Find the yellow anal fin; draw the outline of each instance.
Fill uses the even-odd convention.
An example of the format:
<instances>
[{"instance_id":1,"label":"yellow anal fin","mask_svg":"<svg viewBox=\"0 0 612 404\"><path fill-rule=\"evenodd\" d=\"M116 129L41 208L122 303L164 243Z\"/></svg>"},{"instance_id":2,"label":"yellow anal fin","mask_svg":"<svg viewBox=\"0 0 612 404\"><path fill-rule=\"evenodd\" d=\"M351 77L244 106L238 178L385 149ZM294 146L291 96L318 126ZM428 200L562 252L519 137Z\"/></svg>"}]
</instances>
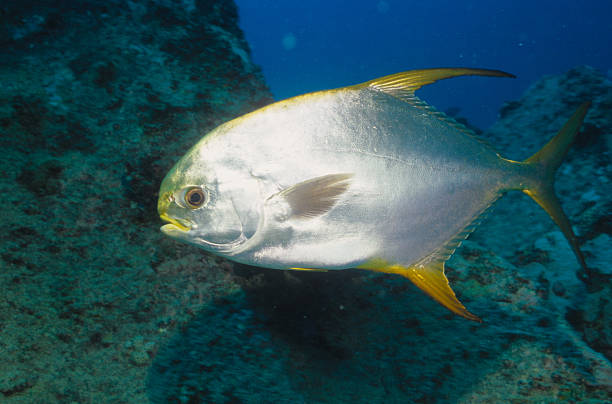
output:
<instances>
[{"instance_id":1,"label":"yellow anal fin","mask_svg":"<svg viewBox=\"0 0 612 404\"><path fill-rule=\"evenodd\" d=\"M306 271L317 272L326 272L329 270L323 269L307 268L291 267L290 270Z\"/></svg>"},{"instance_id":2,"label":"yellow anal fin","mask_svg":"<svg viewBox=\"0 0 612 404\"><path fill-rule=\"evenodd\" d=\"M482 322L480 318L468 311L462 303L458 300L447 279L444 273L444 263L440 261L432 262L424 265L420 264L414 266L406 267L399 265L389 265L380 260L375 260L357 267L363 269L367 269L379 272L398 274L410 279L414 284L452 312L458 315L473 321Z\"/></svg>"},{"instance_id":3,"label":"yellow anal fin","mask_svg":"<svg viewBox=\"0 0 612 404\"><path fill-rule=\"evenodd\" d=\"M364 87L370 87L397 97L403 99L411 98L418 89L424 86L435 82L444 79L461 76L472 75L515 78L514 75L499 70L464 68L432 68L430 69L413 70L394 74L382 77L354 86L355 88Z\"/></svg>"}]
</instances>

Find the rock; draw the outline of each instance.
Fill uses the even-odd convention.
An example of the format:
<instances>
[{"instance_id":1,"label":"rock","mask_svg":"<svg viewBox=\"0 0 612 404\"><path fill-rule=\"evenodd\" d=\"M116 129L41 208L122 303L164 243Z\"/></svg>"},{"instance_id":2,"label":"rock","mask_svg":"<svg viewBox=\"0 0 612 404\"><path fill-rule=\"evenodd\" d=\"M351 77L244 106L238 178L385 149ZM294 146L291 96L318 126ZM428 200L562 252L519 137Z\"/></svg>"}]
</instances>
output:
<instances>
[{"instance_id":1,"label":"rock","mask_svg":"<svg viewBox=\"0 0 612 404\"><path fill-rule=\"evenodd\" d=\"M600 273L606 275L612 275L612 266L610 265L612 262L612 237L609 235L604 233L593 239L585 245L583 249L585 253L587 253L589 257L589 266L594 269L595 269Z\"/></svg>"},{"instance_id":2,"label":"rock","mask_svg":"<svg viewBox=\"0 0 612 404\"><path fill-rule=\"evenodd\" d=\"M233 1L78 1L44 2L6 2L1 6L0 119L3 147L0 188L5 196L0 222L5 230L0 245L2 342L0 396L3 402L147 402L144 378L158 345L174 327L187 323L201 306L214 297L237 290L228 266L221 268L217 259L205 261L200 250L172 242L160 233L156 209L157 191L164 174L203 133L221 123L272 101L258 67L251 61L249 48L237 23L237 9ZM141 335L145 342L128 347L114 341L133 340L134 335ZM26 371L11 377L18 366Z\"/></svg>"}]
</instances>

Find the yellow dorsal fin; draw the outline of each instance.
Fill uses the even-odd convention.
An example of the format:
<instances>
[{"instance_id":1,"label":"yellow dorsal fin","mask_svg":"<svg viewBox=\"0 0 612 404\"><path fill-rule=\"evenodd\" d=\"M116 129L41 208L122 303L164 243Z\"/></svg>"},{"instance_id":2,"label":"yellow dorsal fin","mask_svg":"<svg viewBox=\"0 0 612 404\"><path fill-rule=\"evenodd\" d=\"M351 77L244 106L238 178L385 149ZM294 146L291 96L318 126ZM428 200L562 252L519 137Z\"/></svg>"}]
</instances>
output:
<instances>
[{"instance_id":1,"label":"yellow dorsal fin","mask_svg":"<svg viewBox=\"0 0 612 404\"><path fill-rule=\"evenodd\" d=\"M394 74L371 80L367 82L354 86L359 88L368 87L384 92L401 99L406 100L412 100L415 92L422 87L440 80L459 76L472 75L503 77L509 77L514 78L514 75L501 71L497 70L466 68L432 68L430 69L413 70Z\"/></svg>"},{"instance_id":2,"label":"yellow dorsal fin","mask_svg":"<svg viewBox=\"0 0 612 404\"><path fill-rule=\"evenodd\" d=\"M473 321L482 322L480 318L468 311L462 303L458 300L447 279L444 273L444 262L440 260L436 260L407 267L399 265L392 265L386 264L381 260L374 260L358 267L362 269L367 269L379 272L398 274L410 279L414 284L452 312L463 317Z\"/></svg>"}]
</instances>

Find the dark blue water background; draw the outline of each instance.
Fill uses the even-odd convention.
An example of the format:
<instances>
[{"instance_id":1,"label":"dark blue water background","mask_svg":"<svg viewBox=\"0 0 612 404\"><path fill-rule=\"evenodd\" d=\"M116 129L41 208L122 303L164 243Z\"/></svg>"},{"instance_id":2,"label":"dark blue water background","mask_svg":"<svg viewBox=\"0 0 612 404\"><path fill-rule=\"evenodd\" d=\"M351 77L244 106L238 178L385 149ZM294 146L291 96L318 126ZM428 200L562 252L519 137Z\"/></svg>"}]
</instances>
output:
<instances>
[{"instance_id":1,"label":"dark blue water background","mask_svg":"<svg viewBox=\"0 0 612 404\"><path fill-rule=\"evenodd\" d=\"M311 91L337 87L364 81L380 76L414 68L453 66L482 67L505 70L519 76L514 80L483 78L454 79L420 90L419 96L443 111L451 107L461 107L460 114L483 129L493 123L503 102L518 98L530 84L543 75L560 73L578 65L591 65L606 73L612 69L612 52L609 45L612 40L612 0L585 1L565 0L464 1L444 0L415 1L397 0L312 0L306 1L236 0L240 11L240 23L252 48L254 61L262 67L267 82L276 98L281 99Z\"/></svg>"}]
</instances>

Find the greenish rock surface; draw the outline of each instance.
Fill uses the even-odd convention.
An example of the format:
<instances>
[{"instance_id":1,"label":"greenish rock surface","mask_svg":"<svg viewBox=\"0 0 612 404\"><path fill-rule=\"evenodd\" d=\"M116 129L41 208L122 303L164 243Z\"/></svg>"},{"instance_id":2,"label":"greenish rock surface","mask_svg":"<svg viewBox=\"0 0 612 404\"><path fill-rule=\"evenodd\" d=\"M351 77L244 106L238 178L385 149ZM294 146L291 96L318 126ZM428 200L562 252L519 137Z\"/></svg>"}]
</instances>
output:
<instances>
[{"instance_id":1,"label":"greenish rock surface","mask_svg":"<svg viewBox=\"0 0 612 404\"><path fill-rule=\"evenodd\" d=\"M228 264L162 237L156 210L157 189L164 175L179 157L207 131L221 123L272 101L257 66L251 64L248 45L237 25L237 11L233 1L28 1L3 3L0 14L0 128L3 157L0 161L0 191L4 194L0 238L0 402L16 403L125 402L141 403L149 401L144 379L159 347L182 325L188 322L215 296L224 296L238 290Z\"/></svg>"},{"instance_id":2,"label":"greenish rock surface","mask_svg":"<svg viewBox=\"0 0 612 404\"><path fill-rule=\"evenodd\" d=\"M583 66L536 82L521 99L505 105L496 124L483 135L508 158L524 159L534 152L554 134L582 101L594 101L581 136L558 174L557 189L580 239L591 271L582 273L566 241L545 213L526 196L515 192L501 199L448 264L448 276L460 299L486 322L478 324L453 316L402 277L352 270L329 273L294 273L239 266L162 236L156 211L157 189L167 170L201 135L221 123L272 101L257 67L252 64L232 1L110 1L104 2L12 2L1 7L0 127L2 151L0 187L3 197L0 241L0 403L372 403L609 402L612 395L612 288L610 279L612 86L598 71Z\"/></svg>"}]
</instances>

